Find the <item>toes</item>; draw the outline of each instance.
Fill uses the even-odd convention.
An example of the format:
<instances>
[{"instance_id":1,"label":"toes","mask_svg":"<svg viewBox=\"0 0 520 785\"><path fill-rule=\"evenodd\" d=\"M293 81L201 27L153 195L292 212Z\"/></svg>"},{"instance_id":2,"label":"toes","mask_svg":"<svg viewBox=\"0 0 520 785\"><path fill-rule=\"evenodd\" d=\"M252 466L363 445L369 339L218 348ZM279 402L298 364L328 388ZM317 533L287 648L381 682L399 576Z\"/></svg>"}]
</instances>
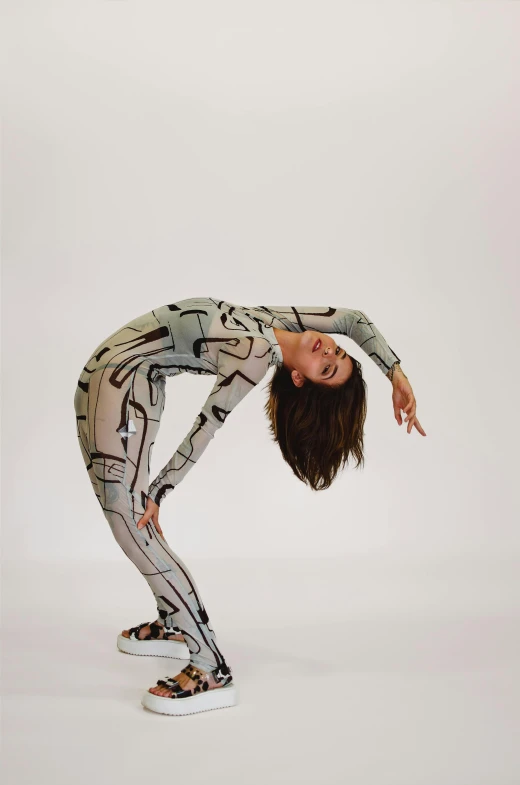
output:
<instances>
[{"instance_id":1,"label":"toes","mask_svg":"<svg viewBox=\"0 0 520 785\"><path fill-rule=\"evenodd\" d=\"M162 687L153 687L149 689L149 693L150 692L161 697L170 697L172 691Z\"/></svg>"},{"instance_id":2,"label":"toes","mask_svg":"<svg viewBox=\"0 0 520 785\"><path fill-rule=\"evenodd\" d=\"M121 634L126 638L129 638L130 636L129 630L123 630Z\"/></svg>"},{"instance_id":3,"label":"toes","mask_svg":"<svg viewBox=\"0 0 520 785\"><path fill-rule=\"evenodd\" d=\"M157 695L163 697L169 697L173 691L167 687L160 685L156 685L150 688L149 687L149 692Z\"/></svg>"}]
</instances>

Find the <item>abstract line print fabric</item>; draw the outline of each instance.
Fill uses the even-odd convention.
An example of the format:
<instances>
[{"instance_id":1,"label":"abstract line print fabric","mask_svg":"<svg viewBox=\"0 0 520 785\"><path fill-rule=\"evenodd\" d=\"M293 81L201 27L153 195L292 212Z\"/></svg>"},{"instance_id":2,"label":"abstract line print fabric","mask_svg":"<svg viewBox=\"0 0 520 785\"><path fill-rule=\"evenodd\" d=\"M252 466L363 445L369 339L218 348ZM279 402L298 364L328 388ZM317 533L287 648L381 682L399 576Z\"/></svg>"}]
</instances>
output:
<instances>
[{"instance_id":1,"label":"abstract line print fabric","mask_svg":"<svg viewBox=\"0 0 520 785\"><path fill-rule=\"evenodd\" d=\"M149 489L150 496L158 505L183 479L200 457L219 428L237 404L262 378L270 366L283 364L283 358L273 328L302 332L308 329L346 335L359 345L385 375L399 358L389 346L381 333L367 315L361 311L337 307L309 306L261 306L249 307L211 298L207 300L187 300L177 304L183 308L175 325L181 334L181 317L188 314L191 319L182 321L184 347L188 350L190 358L206 362L203 366L217 373L217 381L190 430L172 457L152 482ZM200 316L196 323L193 318L194 313ZM157 317L162 317L161 309L157 309ZM230 333L238 337L229 339ZM212 315L207 314L207 309L211 309Z\"/></svg>"},{"instance_id":2,"label":"abstract line print fabric","mask_svg":"<svg viewBox=\"0 0 520 785\"><path fill-rule=\"evenodd\" d=\"M145 510L148 494L158 505L183 480L235 407L262 379L270 367L283 364L283 357L273 328L302 332L307 329L347 335L357 343L385 374L398 358L375 326L363 312L344 308L300 306L243 306L214 298L191 298L157 308L127 323L101 343L93 352L81 372L75 394L75 405L78 439L93 489L118 543L144 576L155 596L159 615L168 625L180 627L190 650L192 663L202 668L210 668L225 663L193 579L186 567L151 524L139 531L135 525ZM151 456L165 403L165 378L185 372L216 375L215 383L192 427L170 460L153 481L149 483Z\"/></svg>"}]
</instances>

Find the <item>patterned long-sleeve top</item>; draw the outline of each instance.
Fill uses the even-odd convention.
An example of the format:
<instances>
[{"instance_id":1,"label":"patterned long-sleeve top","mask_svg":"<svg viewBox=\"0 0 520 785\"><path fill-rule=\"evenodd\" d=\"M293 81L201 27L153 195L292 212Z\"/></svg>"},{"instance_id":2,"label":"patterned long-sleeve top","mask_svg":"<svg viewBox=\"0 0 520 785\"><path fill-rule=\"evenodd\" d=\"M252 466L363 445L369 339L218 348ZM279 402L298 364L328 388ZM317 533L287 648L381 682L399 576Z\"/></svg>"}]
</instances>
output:
<instances>
[{"instance_id":1,"label":"patterned long-sleeve top","mask_svg":"<svg viewBox=\"0 0 520 785\"><path fill-rule=\"evenodd\" d=\"M273 328L300 333L310 329L325 333L342 334L352 339L375 363L386 376L393 363L401 361L371 320L364 312L340 307L306 306L245 306L213 298L192 298L155 309L147 315L148 321L155 319L160 327L162 349L153 352L153 365L162 375L171 376L184 372L216 375L216 380L192 427L171 458L149 486L149 497L158 504L182 481L201 456L219 428L237 405L262 379L270 368L283 364L283 356Z\"/></svg>"}]
</instances>

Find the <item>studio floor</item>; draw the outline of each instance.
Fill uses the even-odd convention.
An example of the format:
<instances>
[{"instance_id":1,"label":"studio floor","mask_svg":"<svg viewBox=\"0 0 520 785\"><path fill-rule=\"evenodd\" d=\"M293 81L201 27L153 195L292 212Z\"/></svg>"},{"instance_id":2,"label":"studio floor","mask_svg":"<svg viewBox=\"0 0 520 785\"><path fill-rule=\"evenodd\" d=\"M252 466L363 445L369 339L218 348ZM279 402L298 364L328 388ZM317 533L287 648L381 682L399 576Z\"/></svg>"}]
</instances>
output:
<instances>
[{"instance_id":1,"label":"studio floor","mask_svg":"<svg viewBox=\"0 0 520 785\"><path fill-rule=\"evenodd\" d=\"M518 735L520 724L520 605L516 560L458 557L406 562L380 554L361 554L325 560L186 560L200 591L221 648L232 668L240 699L237 706L181 717L162 716L148 711L140 705L141 694L159 678L177 674L187 661L125 655L116 650L116 636L123 628L156 618L153 598L138 571L128 561L90 563L3 563L3 768L5 785L168 782L195 785L317 784L330 785L518 785L520 778Z\"/></svg>"}]
</instances>

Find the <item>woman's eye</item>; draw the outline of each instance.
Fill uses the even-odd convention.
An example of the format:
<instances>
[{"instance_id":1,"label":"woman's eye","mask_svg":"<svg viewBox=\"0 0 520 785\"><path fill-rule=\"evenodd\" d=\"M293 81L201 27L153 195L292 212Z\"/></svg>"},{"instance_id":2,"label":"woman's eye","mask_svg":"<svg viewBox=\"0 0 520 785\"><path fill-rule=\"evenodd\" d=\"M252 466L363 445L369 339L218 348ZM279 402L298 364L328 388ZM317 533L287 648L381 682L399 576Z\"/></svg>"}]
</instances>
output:
<instances>
[{"instance_id":1,"label":"woman's eye","mask_svg":"<svg viewBox=\"0 0 520 785\"><path fill-rule=\"evenodd\" d=\"M323 371L324 374L328 374L327 373L330 367L330 365L328 365ZM337 346L335 353L337 355L341 348L342 347Z\"/></svg>"}]
</instances>

